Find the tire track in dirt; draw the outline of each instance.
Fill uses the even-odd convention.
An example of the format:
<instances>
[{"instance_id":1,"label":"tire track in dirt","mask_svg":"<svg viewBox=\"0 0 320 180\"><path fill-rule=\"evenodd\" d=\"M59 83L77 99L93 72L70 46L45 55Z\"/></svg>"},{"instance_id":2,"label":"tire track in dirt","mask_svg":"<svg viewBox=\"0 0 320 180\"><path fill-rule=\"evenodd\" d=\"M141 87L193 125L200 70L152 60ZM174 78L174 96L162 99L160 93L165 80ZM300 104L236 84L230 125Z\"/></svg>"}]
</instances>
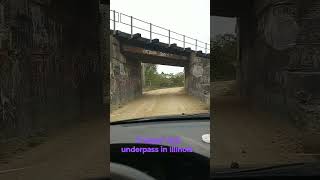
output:
<instances>
[{"instance_id":1,"label":"tire track in dirt","mask_svg":"<svg viewBox=\"0 0 320 180\"><path fill-rule=\"evenodd\" d=\"M159 89L145 92L142 97L137 98L137 99L130 102L120 108L116 110L111 113L111 121L117 121L127 119L146 117L166 115L186 114L205 113L209 113L208 106L196 98L191 96L187 95L183 87L179 87L175 88L171 88Z\"/></svg>"}]
</instances>

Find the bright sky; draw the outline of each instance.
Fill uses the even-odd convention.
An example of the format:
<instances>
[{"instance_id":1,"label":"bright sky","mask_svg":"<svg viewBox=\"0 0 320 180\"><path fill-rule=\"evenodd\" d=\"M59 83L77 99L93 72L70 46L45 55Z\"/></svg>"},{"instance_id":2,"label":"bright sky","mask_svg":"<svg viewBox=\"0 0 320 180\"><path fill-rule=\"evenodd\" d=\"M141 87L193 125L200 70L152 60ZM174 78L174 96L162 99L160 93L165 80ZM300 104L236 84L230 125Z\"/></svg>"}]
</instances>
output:
<instances>
[{"instance_id":1,"label":"bright sky","mask_svg":"<svg viewBox=\"0 0 320 180\"><path fill-rule=\"evenodd\" d=\"M176 74L180 72L184 72L184 68L182 67L171 66L161 65L157 65L157 72L159 73L163 73L161 72L168 74L169 74L171 73Z\"/></svg>"},{"instance_id":2,"label":"bright sky","mask_svg":"<svg viewBox=\"0 0 320 180\"><path fill-rule=\"evenodd\" d=\"M110 9L139 19L173 31L190 37L206 43L210 43L210 0L110 0ZM158 65L158 71L175 74L179 72L183 72L183 67L177 67ZM133 24L139 27L149 30L150 26L147 24L134 20ZM117 29L125 32L130 33L130 27L116 23ZM133 33L140 33L144 38L149 38L149 33L135 28ZM158 35L153 35L152 39L158 38L161 42L168 43L168 38ZM162 34L167 35L168 31L153 27L152 31ZM130 18L123 15L121 21L130 24ZM183 36L181 36L171 33L171 37L176 39L183 40ZM176 43L178 46L183 47L182 42L171 40L171 43ZM195 44L195 40L186 38L186 42ZM186 47L191 47L193 50L195 45L186 44ZM206 46L198 41L199 46L205 47ZM110 14L110 15L113 20L113 14ZM200 47L198 50L202 50L204 52ZM117 16L115 20L118 20ZM112 23L110 23L112 29Z\"/></svg>"}]
</instances>

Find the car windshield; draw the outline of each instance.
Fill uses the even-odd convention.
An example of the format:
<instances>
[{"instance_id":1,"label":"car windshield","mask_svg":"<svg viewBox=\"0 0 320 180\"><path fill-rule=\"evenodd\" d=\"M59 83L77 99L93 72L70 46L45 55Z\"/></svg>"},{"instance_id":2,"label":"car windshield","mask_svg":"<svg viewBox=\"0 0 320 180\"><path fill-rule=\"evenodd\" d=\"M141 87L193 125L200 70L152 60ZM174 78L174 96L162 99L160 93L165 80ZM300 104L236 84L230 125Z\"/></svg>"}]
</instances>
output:
<instances>
[{"instance_id":1,"label":"car windshield","mask_svg":"<svg viewBox=\"0 0 320 180\"><path fill-rule=\"evenodd\" d=\"M113 62L111 72L111 112L110 116L111 122L120 121L131 119L176 115L188 115L204 113L209 113L209 74L204 73L203 69L200 77L193 76L190 72L186 72L186 67L180 67L136 62L142 68L138 71L135 69L130 70L131 66L124 64L120 64L116 62ZM206 68L209 73L209 60L203 58L203 64L208 63L205 67L198 66L201 68ZM116 72L120 69L123 72Z\"/></svg>"},{"instance_id":2,"label":"car windshield","mask_svg":"<svg viewBox=\"0 0 320 180\"><path fill-rule=\"evenodd\" d=\"M110 38L110 118L111 122L139 118L159 116L209 113L210 97L210 21L203 22L202 26L208 28L195 28L183 31L190 23L181 21L176 26L177 29L171 29L166 31L165 25L171 21L169 17L164 17L162 13L153 15L159 17L158 21L152 22L147 11L141 16L135 16L120 11L123 3L117 3L114 1L110 11L110 27L112 31ZM208 21L210 16L202 12L203 15ZM165 23L161 26L156 24L161 22ZM139 10L133 10L137 15ZM131 21L131 25L127 23ZM134 24L131 29L129 27ZM190 17L194 16L189 14Z\"/></svg>"},{"instance_id":3,"label":"car windshield","mask_svg":"<svg viewBox=\"0 0 320 180\"><path fill-rule=\"evenodd\" d=\"M213 125L213 142L211 160L211 164L213 171L225 168L255 168L304 162L319 162L320 147L319 140L319 115L319 86L315 85L312 79L316 77L316 73L306 73L299 69L291 73L286 70L292 59L293 51L283 51L280 46L280 42L286 38L281 36L286 33L287 28L270 21L267 28L283 29L283 31L265 34L268 30L261 26L264 31L243 35L247 38L240 38L243 32L238 29L242 27L241 18L218 16L211 16L211 24L213 32L211 41L212 47L211 56L214 62L213 77L211 85L211 112L215 111ZM265 19L261 18L257 21L263 24ZM245 46L249 41L253 44L249 47ZM293 24L290 32L295 30ZM225 8L230 6L222 3ZM252 55L252 59L246 57ZM292 39L288 38L286 42Z\"/></svg>"}]
</instances>

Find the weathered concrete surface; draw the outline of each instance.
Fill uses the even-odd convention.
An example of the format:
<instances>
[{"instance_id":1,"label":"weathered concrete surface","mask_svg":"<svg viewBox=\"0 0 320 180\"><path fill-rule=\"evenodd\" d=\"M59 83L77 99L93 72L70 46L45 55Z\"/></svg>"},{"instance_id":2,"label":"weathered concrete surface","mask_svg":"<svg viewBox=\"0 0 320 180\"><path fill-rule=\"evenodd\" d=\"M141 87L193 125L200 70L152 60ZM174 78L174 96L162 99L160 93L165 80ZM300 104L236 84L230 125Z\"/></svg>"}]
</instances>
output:
<instances>
[{"instance_id":1,"label":"weathered concrete surface","mask_svg":"<svg viewBox=\"0 0 320 180\"><path fill-rule=\"evenodd\" d=\"M111 109L116 108L133 99L142 95L142 87L141 66L141 62L135 59L131 59L123 55L120 49L120 43L115 37L111 36L110 39L110 52L111 56L110 67L110 99Z\"/></svg>"},{"instance_id":2,"label":"weathered concrete surface","mask_svg":"<svg viewBox=\"0 0 320 180\"><path fill-rule=\"evenodd\" d=\"M1 21L0 30L1 37L0 80L0 139L7 139L12 137L28 135L36 131L42 131L55 126L59 126L98 116L102 117L102 71L99 50L99 0L87 1L82 0L78 1L42 1L38 0L30 1L11 0L0 2L0 8L2 8L5 18Z\"/></svg>"},{"instance_id":3,"label":"weathered concrete surface","mask_svg":"<svg viewBox=\"0 0 320 180\"><path fill-rule=\"evenodd\" d=\"M105 109L102 104L103 96L102 77L105 69L100 60L109 60L108 36L103 35L107 27L109 36L109 5L100 5L98 0L89 1L85 0L6 0L0 2L0 16L4 13L5 17L0 19L0 148L0 179L76 179L98 177L105 177L108 170L108 127L109 121L104 121ZM34 134L37 140L46 135L46 144L29 137ZM104 62L103 64L109 67L109 62Z\"/></svg>"},{"instance_id":4,"label":"weathered concrete surface","mask_svg":"<svg viewBox=\"0 0 320 180\"><path fill-rule=\"evenodd\" d=\"M185 74L186 78L185 82L185 87L188 93L189 94L199 98L208 105L210 105L210 60L206 58L196 56L196 53L192 53L190 57L190 62L189 66L185 67Z\"/></svg>"},{"instance_id":5,"label":"weathered concrete surface","mask_svg":"<svg viewBox=\"0 0 320 180\"><path fill-rule=\"evenodd\" d=\"M209 104L210 95L209 94L210 82L209 77L210 70L209 55L201 52L196 52L178 47L175 45L169 46L154 39L151 44L148 39L142 38L139 34L135 34L133 38L128 34L117 31L115 35L110 35L111 40L110 43L111 62L110 67L111 73L110 91L111 105L113 109L133 99L142 95L142 80L143 78L141 64L146 63L168 65L185 67L185 69L190 69L186 73L187 93L200 99L207 104Z\"/></svg>"},{"instance_id":6,"label":"weathered concrete surface","mask_svg":"<svg viewBox=\"0 0 320 180\"><path fill-rule=\"evenodd\" d=\"M320 51L320 1L303 1L287 0L257 1L259 0L249 1L233 2L230 7L230 2L222 1L216 2L213 13L217 15L234 16L239 17L238 21L239 27L238 35L240 39L240 52L238 81L240 93L244 96L248 96L254 103L272 111L283 114L288 114L299 126L311 131L320 131L320 100L320 71L319 67Z\"/></svg>"},{"instance_id":7,"label":"weathered concrete surface","mask_svg":"<svg viewBox=\"0 0 320 180\"><path fill-rule=\"evenodd\" d=\"M163 52L156 50L151 50L139 47L124 45L122 47L122 52L128 56L137 59L141 60L142 62L149 63L166 65L179 66L185 66L189 61L189 55L178 55L174 53Z\"/></svg>"},{"instance_id":8,"label":"weathered concrete surface","mask_svg":"<svg viewBox=\"0 0 320 180\"><path fill-rule=\"evenodd\" d=\"M110 119L110 35L109 37L110 32L109 27L110 29L110 1L106 0L100 0L100 20L99 24L100 36L100 56L101 64L100 68L103 73L101 76L103 78L102 82L103 86L102 88L103 98L103 104L102 109L103 116L103 121L105 124L100 126L104 126L104 147L100 147L104 152L104 156L99 158L102 159L106 162L110 162L110 137L109 139L110 133L110 123L109 125ZM105 163L105 168L106 178L110 178L110 168L108 163Z\"/></svg>"}]
</instances>

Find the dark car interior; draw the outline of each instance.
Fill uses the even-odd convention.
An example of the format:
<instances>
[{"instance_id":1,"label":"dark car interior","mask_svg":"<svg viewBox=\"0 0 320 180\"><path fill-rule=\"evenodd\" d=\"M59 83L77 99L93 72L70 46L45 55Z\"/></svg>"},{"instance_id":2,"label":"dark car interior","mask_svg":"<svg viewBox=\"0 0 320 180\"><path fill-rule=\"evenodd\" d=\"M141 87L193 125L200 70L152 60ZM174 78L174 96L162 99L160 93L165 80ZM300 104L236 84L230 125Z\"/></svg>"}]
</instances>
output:
<instances>
[{"instance_id":1,"label":"dark car interior","mask_svg":"<svg viewBox=\"0 0 320 180\"><path fill-rule=\"evenodd\" d=\"M184 180L190 180L195 178L200 179L208 179L210 172L210 144L206 143L201 139L203 134L209 133L209 114L199 114L201 115L183 116L171 116L140 120L134 120L115 123L111 123L110 130L110 162L115 163L114 167L112 164L110 169L111 177L117 177L123 175L120 179L124 176L131 174L122 171L129 171L118 166L127 166L127 169L134 169L157 180L179 179ZM193 152L169 152L127 153L122 152L121 148L125 147L146 148L167 148L174 147L174 144L156 143L137 143L135 138L138 136L149 137L154 137L173 136L180 137L182 142L178 143L184 147L191 147ZM128 179L132 178L134 177L128 177Z\"/></svg>"},{"instance_id":2,"label":"dark car interior","mask_svg":"<svg viewBox=\"0 0 320 180\"><path fill-rule=\"evenodd\" d=\"M120 148L124 146L131 147L131 146L140 147L161 147L158 145L136 144L113 144L110 151L111 157L111 162L117 163L131 167L147 174L153 177L158 180L177 179L186 180L190 180L195 178L193 177L197 177L200 179L208 179L210 169L209 164L209 158L203 156L196 153L148 153L144 154L128 153L121 153Z\"/></svg>"}]
</instances>

